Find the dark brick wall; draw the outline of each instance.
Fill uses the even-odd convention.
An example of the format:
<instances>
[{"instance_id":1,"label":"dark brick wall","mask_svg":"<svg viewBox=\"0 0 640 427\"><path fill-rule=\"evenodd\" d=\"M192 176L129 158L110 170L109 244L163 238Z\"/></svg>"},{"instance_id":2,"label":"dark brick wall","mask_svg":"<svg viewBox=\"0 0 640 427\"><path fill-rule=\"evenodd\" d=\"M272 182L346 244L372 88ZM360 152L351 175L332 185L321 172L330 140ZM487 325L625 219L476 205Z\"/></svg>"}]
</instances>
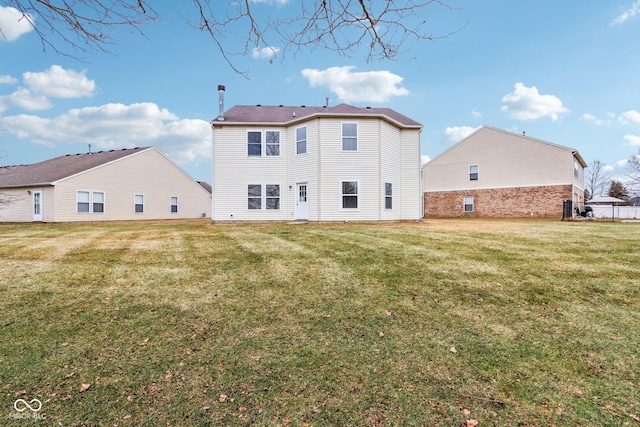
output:
<instances>
[{"instance_id":1,"label":"dark brick wall","mask_svg":"<svg viewBox=\"0 0 640 427\"><path fill-rule=\"evenodd\" d=\"M469 190L437 192L424 192L424 207L425 217L530 217L533 212L533 217L552 218L562 219L563 201L573 199L573 185L563 185L559 186L525 187L476 190ZM463 212L464 196L474 196L474 213ZM581 199L584 195L578 194Z\"/></svg>"}]
</instances>

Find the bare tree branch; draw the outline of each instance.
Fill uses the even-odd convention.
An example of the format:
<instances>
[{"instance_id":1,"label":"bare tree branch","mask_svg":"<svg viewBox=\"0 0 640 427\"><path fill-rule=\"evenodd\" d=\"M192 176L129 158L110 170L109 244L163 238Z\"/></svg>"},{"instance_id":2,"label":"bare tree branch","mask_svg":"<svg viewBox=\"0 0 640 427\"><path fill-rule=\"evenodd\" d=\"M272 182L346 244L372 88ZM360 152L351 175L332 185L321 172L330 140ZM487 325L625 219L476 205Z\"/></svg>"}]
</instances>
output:
<instances>
[{"instance_id":1,"label":"bare tree branch","mask_svg":"<svg viewBox=\"0 0 640 427\"><path fill-rule=\"evenodd\" d=\"M586 170L585 179L585 188L589 198L598 197L596 196L604 195L611 178L611 174L605 171L605 164L599 160L595 160L591 162Z\"/></svg>"},{"instance_id":2,"label":"bare tree branch","mask_svg":"<svg viewBox=\"0 0 640 427\"><path fill-rule=\"evenodd\" d=\"M191 26L209 35L218 51L233 70L246 76L246 71L238 70L232 60L232 55L248 55L253 48L272 48L275 54L282 45L282 59L289 51L294 57L301 51L323 48L348 56L359 54L364 47L367 61L394 59L400 55L406 42L446 38L460 30L437 36L426 31L427 9L431 6L452 9L444 0L297 0L282 6L267 5L248 0L224 3L214 0L192 0L197 14L194 22L184 18ZM119 30L130 29L145 37L143 27L157 21L161 16L150 6L151 0L6 0L5 4L18 10L24 19L32 25L41 40L43 50L51 49L58 54L75 57L61 46L65 46L78 53L109 53L109 46L118 42L114 37ZM244 50L231 52L227 41L236 42L239 38L244 41ZM261 13L253 14L258 7L262 8Z\"/></svg>"}]
</instances>

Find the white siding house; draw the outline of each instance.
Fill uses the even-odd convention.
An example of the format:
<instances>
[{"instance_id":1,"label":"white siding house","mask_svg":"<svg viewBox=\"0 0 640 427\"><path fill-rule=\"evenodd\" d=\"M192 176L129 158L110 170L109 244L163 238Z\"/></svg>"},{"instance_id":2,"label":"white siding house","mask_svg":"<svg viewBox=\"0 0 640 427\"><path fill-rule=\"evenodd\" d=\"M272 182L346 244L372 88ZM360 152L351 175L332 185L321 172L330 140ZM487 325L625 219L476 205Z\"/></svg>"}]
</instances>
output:
<instances>
[{"instance_id":1,"label":"white siding house","mask_svg":"<svg viewBox=\"0 0 640 427\"><path fill-rule=\"evenodd\" d=\"M425 216L461 217L466 216L505 217L563 217L563 201L570 200L576 207L584 204L584 170L586 163L577 150L504 130L484 126L479 129L423 166L424 204Z\"/></svg>"},{"instance_id":2,"label":"white siding house","mask_svg":"<svg viewBox=\"0 0 640 427\"><path fill-rule=\"evenodd\" d=\"M367 221L420 219L422 215L420 169L420 124L390 109L382 108L362 108L341 104L333 107L249 106L234 106L212 121L213 135L213 207L212 220L217 221L283 221L298 220L321 221Z\"/></svg>"},{"instance_id":3,"label":"white siding house","mask_svg":"<svg viewBox=\"0 0 640 427\"><path fill-rule=\"evenodd\" d=\"M155 147L103 151L62 156L35 164L0 167L0 199L7 203L0 204L0 222L30 222L34 221L53 222L122 220L178 219L210 217L211 207L211 197L207 184L197 182Z\"/></svg>"}]
</instances>

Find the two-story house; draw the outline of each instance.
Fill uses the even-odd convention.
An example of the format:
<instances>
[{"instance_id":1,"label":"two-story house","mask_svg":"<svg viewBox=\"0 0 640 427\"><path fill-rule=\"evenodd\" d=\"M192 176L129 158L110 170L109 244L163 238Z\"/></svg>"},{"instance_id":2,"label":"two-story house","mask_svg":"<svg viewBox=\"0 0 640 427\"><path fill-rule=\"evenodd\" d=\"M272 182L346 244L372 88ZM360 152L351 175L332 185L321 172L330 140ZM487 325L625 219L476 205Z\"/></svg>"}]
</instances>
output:
<instances>
[{"instance_id":1,"label":"two-story house","mask_svg":"<svg viewBox=\"0 0 640 427\"><path fill-rule=\"evenodd\" d=\"M361 108L343 104L332 107L237 105L224 112L224 86L219 86L220 114L211 123L213 131L213 221L283 221L298 220L321 221L365 221L418 219L422 217L420 166L420 142L421 124L391 109L385 108Z\"/></svg>"},{"instance_id":2,"label":"two-story house","mask_svg":"<svg viewBox=\"0 0 640 427\"><path fill-rule=\"evenodd\" d=\"M439 155L423 166L424 198L424 212L426 217L562 217L564 201L571 200L575 207L584 204L584 169L587 165L577 150L504 130L484 126Z\"/></svg>"}]
</instances>

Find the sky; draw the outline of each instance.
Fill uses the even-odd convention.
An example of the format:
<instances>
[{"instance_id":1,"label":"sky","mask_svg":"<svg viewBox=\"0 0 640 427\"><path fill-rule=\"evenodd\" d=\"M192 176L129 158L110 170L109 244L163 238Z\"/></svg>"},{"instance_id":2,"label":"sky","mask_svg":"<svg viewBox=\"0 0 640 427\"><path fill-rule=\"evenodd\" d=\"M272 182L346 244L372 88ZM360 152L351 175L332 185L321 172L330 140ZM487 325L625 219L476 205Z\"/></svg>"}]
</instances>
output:
<instances>
[{"instance_id":1,"label":"sky","mask_svg":"<svg viewBox=\"0 0 640 427\"><path fill-rule=\"evenodd\" d=\"M163 5L158 21L142 28L144 35L126 28L113 35L107 52L80 53L59 44L64 56L45 46L31 26L5 1L0 1L0 165L30 164L61 155L93 151L155 145L196 180L212 182L212 137L209 122L218 115L218 85L225 85L225 110L235 105L320 105L347 103L354 106L389 107L423 124L421 147L423 162L435 157L483 125L508 130L578 150L587 163L600 159L612 177L623 180L625 162L640 150L640 0L484 0L450 0L445 7L435 2L419 12L423 30L435 36L435 40L407 40L394 60L367 60L367 46L358 46L347 55L322 48L300 50L294 55L276 40L270 45L249 46L247 54L234 54L243 51L246 39L240 29L229 27L221 42L237 72L226 62L209 35L188 25L190 1L181 6ZM299 0L252 0L255 18L295 15Z\"/></svg>"}]
</instances>

